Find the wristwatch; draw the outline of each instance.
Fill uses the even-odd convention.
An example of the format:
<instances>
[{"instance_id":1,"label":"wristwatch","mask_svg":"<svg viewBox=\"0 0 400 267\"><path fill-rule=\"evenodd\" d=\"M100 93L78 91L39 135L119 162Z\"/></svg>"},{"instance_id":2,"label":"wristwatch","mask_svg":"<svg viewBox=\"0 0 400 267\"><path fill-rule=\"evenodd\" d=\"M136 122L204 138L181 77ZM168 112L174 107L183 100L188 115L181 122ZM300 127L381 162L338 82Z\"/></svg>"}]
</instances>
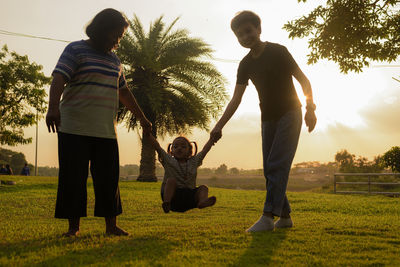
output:
<instances>
[{"instance_id":1,"label":"wristwatch","mask_svg":"<svg viewBox=\"0 0 400 267\"><path fill-rule=\"evenodd\" d=\"M314 111L316 109L316 105L313 103L307 103L306 108L307 112L309 110Z\"/></svg>"}]
</instances>

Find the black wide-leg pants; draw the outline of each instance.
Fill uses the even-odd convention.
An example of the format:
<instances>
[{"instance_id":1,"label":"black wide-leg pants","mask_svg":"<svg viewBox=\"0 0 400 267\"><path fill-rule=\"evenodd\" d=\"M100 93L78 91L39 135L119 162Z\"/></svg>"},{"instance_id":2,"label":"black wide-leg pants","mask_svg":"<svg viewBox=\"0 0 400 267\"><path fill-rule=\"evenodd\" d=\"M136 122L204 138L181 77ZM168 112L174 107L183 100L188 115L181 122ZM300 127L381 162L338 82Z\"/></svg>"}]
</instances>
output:
<instances>
[{"instance_id":1,"label":"black wide-leg pants","mask_svg":"<svg viewBox=\"0 0 400 267\"><path fill-rule=\"evenodd\" d=\"M55 216L57 218L74 218L87 216L87 183L89 164L94 186L95 200L94 216L103 217L113 217L122 213L122 209L118 184L119 178L119 159L118 144L116 139L112 139L84 136L59 132L58 137L59 171L59 177Z\"/></svg>"}]
</instances>

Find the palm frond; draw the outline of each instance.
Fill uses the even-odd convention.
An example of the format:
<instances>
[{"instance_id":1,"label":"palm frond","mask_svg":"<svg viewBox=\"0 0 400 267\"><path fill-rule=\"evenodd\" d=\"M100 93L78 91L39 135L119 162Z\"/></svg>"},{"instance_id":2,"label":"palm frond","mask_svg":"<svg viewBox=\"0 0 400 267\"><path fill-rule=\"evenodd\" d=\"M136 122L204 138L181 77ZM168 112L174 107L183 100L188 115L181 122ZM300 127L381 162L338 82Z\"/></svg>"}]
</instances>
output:
<instances>
[{"instance_id":1,"label":"palm frond","mask_svg":"<svg viewBox=\"0 0 400 267\"><path fill-rule=\"evenodd\" d=\"M227 99L227 95L224 87L225 79L219 73L216 69L205 69L208 71L204 73L198 69L193 70L191 69L193 65L188 65L187 69L181 68L170 69L170 76L175 78L172 80L176 83L182 83L187 85L204 97L211 100L214 103L223 105Z\"/></svg>"},{"instance_id":2,"label":"palm frond","mask_svg":"<svg viewBox=\"0 0 400 267\"><path fill-rule=\"evenodd\" d=\"M130 29L132 32L135 38L137 43L143 43L146 38L143 26L140 21L136 14L134 14L134 18L133 19L129 21Z\"/></svg>"},{"instance_id":3,"label":"palm frond","mask_svg":"<svg viewBox=\"0 0 400 267\"><path fill-rule=\"evenodd\" d=\"M163 36L162 34L161 43L167 42L168 40L167 41L167 36L170 36L170 33L173 27L180 18L181 17L177 17L165 30Z\"/></svg>"},{"instance_id":4,"label":"palm frond","mask_svg":"<svg viewBox=\"0 0 400 267\"><path fill-rule=\"evenodd\" d=\"M201 39L181 38L175 39L169 42L164 44L160 52L160 56L159 60L162 69L166 68L170 66L176 65L187 60L188 60L200 57L209 56L211 57L212 50L209 45L205 44Z\"/></svg>"},{"instance_id":5,"label":"palm frond","mask_svg":"<svg viewBox=\"0 0 400 267\"><path fill-rule=\"evenodd\" d=\"M216 118L219 114L227 99L227 94L225 88L226 81L218 70L210 63L205 60L213 51L209 45L199 38L191 38L188 31L184 29L172 30L179 18L175 19L171 24L166 27L162 20L162 16L152 23L147 34L143 31L143 27L136 15L130 22L130 31L125 35L117 52L125 68L126 79L131 90L146 116L150 119L157 130L157 136L163 136L167 134L186 133L196 126L207 130L211 118ZM138 126L136 119L126 108L121 108L118 117L118 121L125 122L128 128L132 129Z\"/></svg>"}]
</instances>

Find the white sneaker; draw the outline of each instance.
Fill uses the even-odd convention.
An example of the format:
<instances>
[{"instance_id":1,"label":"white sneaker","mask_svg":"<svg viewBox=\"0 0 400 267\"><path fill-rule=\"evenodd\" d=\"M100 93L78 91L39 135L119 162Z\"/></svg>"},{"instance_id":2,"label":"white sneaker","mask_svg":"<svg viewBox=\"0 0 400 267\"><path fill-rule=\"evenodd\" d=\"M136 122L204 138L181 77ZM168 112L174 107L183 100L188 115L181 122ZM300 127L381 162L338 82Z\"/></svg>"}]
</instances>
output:
<instances>
[{"instance_id":1,"label":"white sneaker","mask_svg":"<svg viewBox=\"0 0 400 267\"><path fill-rule=\"evenodd\" d=\"M246 232L252 232L269 231L273 231L274 229L274 222L273 218L266 216L262 215L257 222L254 223L251 227L246 230Z\"/></svg>"},{"instance_id":2,"label":"white sneaker","mask_svg":"<svg viewBox=\"0 0 400 267\"><path fill-rule=\"evenodd\" d=\"M288 228L293 227L293 220L292 222L291 218L280 218L279 220L275 222L275 228Z\"/></svg>"}]
</instances>

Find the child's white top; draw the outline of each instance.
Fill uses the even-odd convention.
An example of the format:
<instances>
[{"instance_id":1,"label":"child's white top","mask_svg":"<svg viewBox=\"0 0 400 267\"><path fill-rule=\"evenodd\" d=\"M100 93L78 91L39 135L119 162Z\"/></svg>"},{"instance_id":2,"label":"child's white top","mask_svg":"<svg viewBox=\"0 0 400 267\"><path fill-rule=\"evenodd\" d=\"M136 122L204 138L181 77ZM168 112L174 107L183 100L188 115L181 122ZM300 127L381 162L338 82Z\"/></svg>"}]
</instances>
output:
<instances>
[{"instance_id":1,"label":"child's white top","mask_svg":"<svg viewBox=\"0 0 400 267\"><path fill-rule=\"evenodd\" d=\"M175 178L177 182L177 187L182 188L187 188L194 189L196 186L197 169L202 163L204 157L204 153L200 152L196 155L190 158L184 163L179 163L177 159L172 156L162 149L159 155L161 163L163 166L165 171L163 180L162 187L163 188L168 178Z\"/></svg>"}]
</instances>

